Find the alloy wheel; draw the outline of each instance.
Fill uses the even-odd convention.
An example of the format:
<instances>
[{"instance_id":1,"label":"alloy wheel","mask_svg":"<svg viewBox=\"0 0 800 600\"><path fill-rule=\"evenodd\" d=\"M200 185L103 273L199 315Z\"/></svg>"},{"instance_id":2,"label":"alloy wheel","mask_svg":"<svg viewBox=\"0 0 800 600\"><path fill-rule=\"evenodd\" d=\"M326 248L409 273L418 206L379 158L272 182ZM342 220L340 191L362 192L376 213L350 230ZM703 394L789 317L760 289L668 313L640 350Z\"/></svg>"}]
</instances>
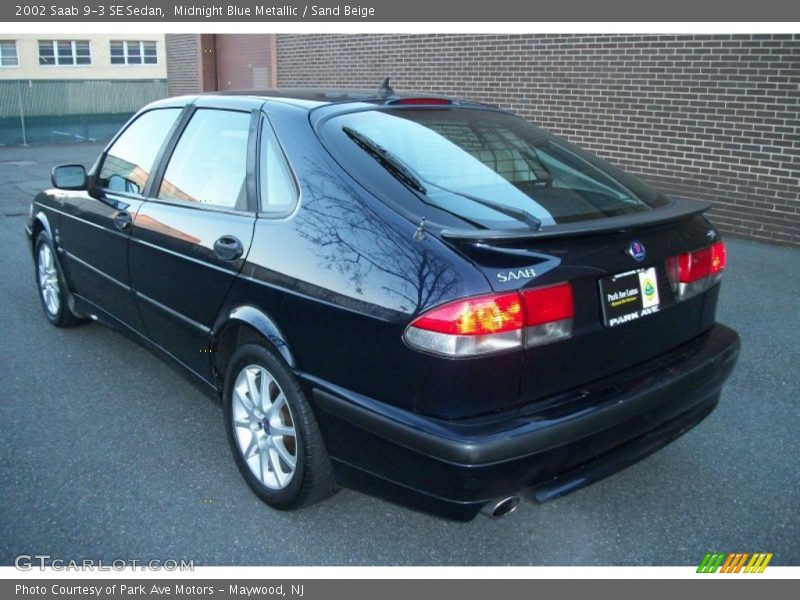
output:
<instances>
[{"instance_id":1,"label":"alloy wheel","mask_svg":"<svg viewBox=\"0 0 800 600\"><path fill-rule=\"evenodd\" d=\"M38 274L40 290L46 309L51 316L57 316L61 303L61 295L57 269L51 248L46 244L42 244L39 249L38 256Z\"/></svg>"},{"instance_id":2,"label":"alloy wheel","mask_svg":"<svg viewBox=\"0 0 800 600\"><path fill-rule=\"evenodd\" d=\"M296 471L299 446L293 416L284 394L274 377L261 365L248 365L239 372L234 383L232 403L234 434L240 452L251 471L262 484L271 490L282 490L290 483Z\"/></svg>"}]
</instances>

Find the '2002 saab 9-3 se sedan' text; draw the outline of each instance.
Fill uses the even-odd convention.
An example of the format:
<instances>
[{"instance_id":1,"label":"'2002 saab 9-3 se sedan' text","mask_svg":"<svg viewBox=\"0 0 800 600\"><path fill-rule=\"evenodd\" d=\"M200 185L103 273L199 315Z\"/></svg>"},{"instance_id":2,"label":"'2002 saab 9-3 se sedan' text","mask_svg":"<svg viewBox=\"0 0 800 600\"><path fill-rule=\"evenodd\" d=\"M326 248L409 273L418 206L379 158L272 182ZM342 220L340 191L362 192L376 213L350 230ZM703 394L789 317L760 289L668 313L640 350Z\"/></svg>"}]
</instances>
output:
<instances>
[{"instance_id":1,"label":"'2002 saab 9-3 se sedan' text","mask_svg":"<svg viewBox=\"0 0 800 600\"><path fill-rule=\"evenodd\" d=\"M386 81L376 92L297 90L184 97L155 102L138 112L108 145L88 174L80 164L53 168L53 188L35 196L27 225L44 314L57 327L92 318L123 331L185 371L223 401L227 433L237 466L253 491L275 509L293 509L324 499L340 484L450 518L469 519L482 510L498 517L515 509L522 491L540 501L557 497L633 463L690 429L713 410L740 351L738 334L714 320L726 254L717 230L703 215L706 204L670 199L585 151L496 107L448 98L394 93Z\"/></svg>"}]
</instances>

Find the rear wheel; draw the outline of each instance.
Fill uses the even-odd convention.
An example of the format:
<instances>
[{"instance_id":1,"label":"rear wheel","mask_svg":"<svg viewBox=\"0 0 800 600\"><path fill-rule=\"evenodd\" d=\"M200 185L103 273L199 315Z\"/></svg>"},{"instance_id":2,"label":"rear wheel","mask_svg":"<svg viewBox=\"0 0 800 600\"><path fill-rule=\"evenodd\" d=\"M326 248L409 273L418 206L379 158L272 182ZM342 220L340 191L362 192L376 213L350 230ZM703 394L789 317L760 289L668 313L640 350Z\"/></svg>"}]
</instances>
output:
<instances>
[{"instance_id":1,"label":"rear wheel","mask_svg":"<svg viewBox=\"0 0 800 600\"><path fill-rule=\"evenodd\" d=\"M294 376L282 360L263 346L256 344L247 344L238 349L231 358L226 374L224 399L227 433L237 466L252 490L265 502L275 508L283 510L296 509L323 500L332 494L335 486L329 459L313 413Z\"/></svg>"},{"instance_id":2,"label":"rear wheel","mask_svg":"<svg viewBox=\"0 0 800 600\"><path fill-rule=\"evenodd\" d=\"M53 325L60 327L69 327L81 322L81 319L72 312L67 303L66 287L52 240L46 231L41 231L36 239L35 251L36 263L36 279L41 303L46 316Z\"/></svg>"}]
</instances>

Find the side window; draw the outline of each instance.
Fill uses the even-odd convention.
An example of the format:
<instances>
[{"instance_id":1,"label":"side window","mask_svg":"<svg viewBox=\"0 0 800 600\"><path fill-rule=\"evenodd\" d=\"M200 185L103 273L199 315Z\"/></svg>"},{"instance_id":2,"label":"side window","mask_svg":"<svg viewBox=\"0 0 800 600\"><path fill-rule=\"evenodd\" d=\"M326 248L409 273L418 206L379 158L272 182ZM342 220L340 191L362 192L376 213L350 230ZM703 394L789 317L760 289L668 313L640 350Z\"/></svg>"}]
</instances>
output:
<instances>
[{"instance_id":1,"label":"side window","mask_svg":"<svg viewBox=\"0 0 800 600\"><path fill-rule=\"evenodd\" d=\"M246 210L248 206L245 180L246 172L248 137L251 117L249 113L210 109L197 109L182 135L170 159L158 194L159 198Z\"/></svg>"},{"instance_id":2,"label":"side window","mask_svg":"<svg viewBox=\"0 0 800 600\"><path fill-rule=\"evenodd\" d=\"M259 180L261 211L275 213L286 213L293 208L297 200L297 190L276 137L266 118L262 123L262 127L259 158Z\"/></svg>"},{"instance_id":3,"label":"side window","mask_svg":"<svg viewBox=\"0 0 800 600\"><path fill-rule=\"evenodd\" d=\"M114 143L105 156L97 185L112 191L138 194L142 194L157 154L170 130L182 111L178 108L152 110L141 115L130 125Z\"/></svg>"}]
</instances>

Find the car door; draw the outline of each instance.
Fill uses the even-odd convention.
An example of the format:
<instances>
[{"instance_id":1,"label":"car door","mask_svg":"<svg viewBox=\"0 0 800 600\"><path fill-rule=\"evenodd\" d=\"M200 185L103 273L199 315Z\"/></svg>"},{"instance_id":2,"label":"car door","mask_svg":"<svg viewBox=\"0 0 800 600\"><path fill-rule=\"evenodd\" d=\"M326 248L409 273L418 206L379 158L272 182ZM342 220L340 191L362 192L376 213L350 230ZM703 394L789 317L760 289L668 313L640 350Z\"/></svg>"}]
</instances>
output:
<instances>
[{"instance_id":1,"label":"car door","mask_svg":"<svg viewBox=\"0 0 800 600\"><path fill-rule=\"evenodd\" d=\"M63 258L62 263L75 293L116 320L138 331L143 329L130 288L128 265L128 243L132 222L144 200L144 192L157 157L177 121L182 109L178 107L146 111L128 124L100 158L90 180L90 189L86 192L71 193L64 201L59 237Z\"/></svg>"},{"instance_id":2,"label":"car door","mask_svg":"<svg viewBox=\"0 0 800 600\"><path fill-rule=\"evenodd\" d=\"M206 381L213 381L209 351L210 332L226 295L243 264L251 243L256 215L254 170L257 116L256 112L207 107L194 107L183 130L167 151L151 195L138 211L132 227L129 263L132 289L149 338Z\"/></svg>"}]
</instances>

